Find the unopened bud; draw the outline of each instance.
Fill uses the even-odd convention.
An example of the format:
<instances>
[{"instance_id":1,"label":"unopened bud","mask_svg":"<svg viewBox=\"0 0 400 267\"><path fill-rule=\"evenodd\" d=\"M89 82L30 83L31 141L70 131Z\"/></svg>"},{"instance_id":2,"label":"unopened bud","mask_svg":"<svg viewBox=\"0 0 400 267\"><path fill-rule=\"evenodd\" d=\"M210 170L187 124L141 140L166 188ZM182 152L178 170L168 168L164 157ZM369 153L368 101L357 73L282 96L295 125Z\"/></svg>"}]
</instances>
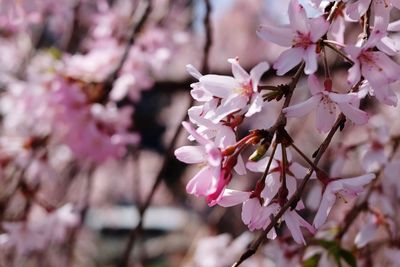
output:
<instances>
[{"instance_id":1,"label":"unopened bud","mask_svg":"<svg viewBox=\"0 0 400 267\"><path fill-rule=\"evenodd\" d=\"M263 143L265 144L261 144L252 154L249 158L250 161L252 161L256 162L262 158L266 153L270 145L270 143Z\"/></svg>"}]
</instances>

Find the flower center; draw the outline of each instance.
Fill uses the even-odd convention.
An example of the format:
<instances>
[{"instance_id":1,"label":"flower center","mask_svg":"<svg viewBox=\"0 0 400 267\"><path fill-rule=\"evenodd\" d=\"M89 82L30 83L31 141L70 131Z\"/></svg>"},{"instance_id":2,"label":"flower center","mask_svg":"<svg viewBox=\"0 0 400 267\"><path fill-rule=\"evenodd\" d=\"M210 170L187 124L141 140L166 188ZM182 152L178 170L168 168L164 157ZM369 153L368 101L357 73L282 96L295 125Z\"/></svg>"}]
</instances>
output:
<instances>
[{"instance_id":1,"label":"flower center","mask_svg":"<svg viewBox=\"0 0 400 267\"><path fill-rule=\"evenodd\" d=\"M310 37L310 33L306 34L300 33L302 32L297 31L297 33L292 42L293 47L299 47L306 48L312 44L313 44Z\"/></svg>"}]
</instances>

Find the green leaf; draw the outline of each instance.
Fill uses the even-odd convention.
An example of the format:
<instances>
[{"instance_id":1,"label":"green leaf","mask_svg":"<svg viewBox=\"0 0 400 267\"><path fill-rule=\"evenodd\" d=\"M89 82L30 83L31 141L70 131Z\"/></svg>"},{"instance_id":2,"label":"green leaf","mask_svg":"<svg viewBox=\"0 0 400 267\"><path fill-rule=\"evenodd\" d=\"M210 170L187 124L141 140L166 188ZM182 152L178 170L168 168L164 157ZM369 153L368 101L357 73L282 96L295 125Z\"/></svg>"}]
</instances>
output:
<instances>
[{"instance_id":1,"label":"green leaf","mask_svg":"<svg viewBox=\"0 0 400 267\"><path fill-rule=\"evenodd\" d=\"M349 251L344 249L341 249L339 255L340 253L341 258L343 258L346 262L347 263L352 267L357 267L357 263L356 259L353 254Z\"/></svg>"},{"instance_id":2,"label":"green leaf","mask_svg":"<svg viewBox=\"0 0 400 267\"><path fill-rule=\"evenodd\" d=\"M321 254L316 254L311 257L307 259L303 262L303 267L317 267L321 257Z\"/></svg>"}]
</instances>

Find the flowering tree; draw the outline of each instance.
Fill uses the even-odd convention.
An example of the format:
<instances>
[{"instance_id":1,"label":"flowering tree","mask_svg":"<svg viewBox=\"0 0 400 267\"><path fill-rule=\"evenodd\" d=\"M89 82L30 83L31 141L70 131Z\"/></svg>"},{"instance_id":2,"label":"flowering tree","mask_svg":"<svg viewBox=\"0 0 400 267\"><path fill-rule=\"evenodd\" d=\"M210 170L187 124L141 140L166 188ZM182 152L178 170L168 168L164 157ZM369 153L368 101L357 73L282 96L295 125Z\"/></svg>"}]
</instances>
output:
<instances>
[{"instance_id":1,"label":"flowering tree","mask_svg":"<svg viewBox=\"0 0 400 267\"><path fill-rule=\"evenodd\" d=\"M175 214L159 211L149 223L151 208L178 206L186 216L186 225L196 222L205 230L174 230L182 235L180 252L163 249L157 264L168 266L367 266L397 266L400 257L399 184L400 163L397 150L400 143L396 85L400 77L398 29L399 0L338 0L232 1L230 9L217 1L119 0L20 1L0 0L0 81L1 87L0 184L0 266L90 266L101 259L101 253L84 253L95 246L96 225L109 220L113 230L127 227L126 238L111 263L98 263L119 266L149 266L157 261L147 233L151 224L177 221ZM120 203L128 203L133 210L127 217L115 212ZM157 114L163 94L167 94L172 104ZM166 134L160 133L156 125L165 120ZM206 206L193 199L190 194L205 199ZM208 215L206 219L192 218L187 214ZM187 63L186 70L191 79L179 74ZM220 235L204 238L204 232L213 232ZM185 196L179 196L186 178ZM97 210L109 209L104 218ZM181 100L185 93L190 100ZM177 160L191 166L179 165ZM236 26L233 17L240 21Z\"/></svg>"}]
</instances>

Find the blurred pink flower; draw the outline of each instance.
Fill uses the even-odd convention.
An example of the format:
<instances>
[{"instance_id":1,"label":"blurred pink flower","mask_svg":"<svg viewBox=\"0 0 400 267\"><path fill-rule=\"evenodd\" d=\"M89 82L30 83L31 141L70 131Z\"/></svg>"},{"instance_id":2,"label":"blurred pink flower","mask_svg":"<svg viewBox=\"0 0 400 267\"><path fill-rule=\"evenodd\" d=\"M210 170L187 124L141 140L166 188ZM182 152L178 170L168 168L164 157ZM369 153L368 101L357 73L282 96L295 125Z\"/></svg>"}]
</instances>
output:
<instances>
[{"instance_id":1,"label":"blurred pink flower","mask_svg":"<svg viewBox=\"0 0 400 267\"><path fill-rule=\"evenodd\" d=\"M366 174L357 177L344 179L338 178L327 180L327 184L324 189L321 202L318 210L315 216L313 224L317 229L321 227L324 223L326 219L329 214L331 209L335 202L336 198L338 194L344 197L354 197L360 194L363 190L363 186L369 183L375 178L375 174Z\"/></svg>"},{"instance_id":2,"label":"blurred pink flower","mask_svg":"<svg viewBox=\"0 0 400 267\"><path fill-rule=\"evenodd\" d=\"M296 0L291 0L288 11L290 23L289 27L279 27L268 25L262 25L257 32L260 37L264 39L278 44L282 46L293 46L281 54L273 67L277 70L277 75L282 75L286 73L298 64L303 60L305 61L305 66L304 73L309 74L314 73L317 69L317 42L327 31L329 27L329 23L322 17L310 19L307 16L303 6Z\"/></svg>"}]
</instances>

